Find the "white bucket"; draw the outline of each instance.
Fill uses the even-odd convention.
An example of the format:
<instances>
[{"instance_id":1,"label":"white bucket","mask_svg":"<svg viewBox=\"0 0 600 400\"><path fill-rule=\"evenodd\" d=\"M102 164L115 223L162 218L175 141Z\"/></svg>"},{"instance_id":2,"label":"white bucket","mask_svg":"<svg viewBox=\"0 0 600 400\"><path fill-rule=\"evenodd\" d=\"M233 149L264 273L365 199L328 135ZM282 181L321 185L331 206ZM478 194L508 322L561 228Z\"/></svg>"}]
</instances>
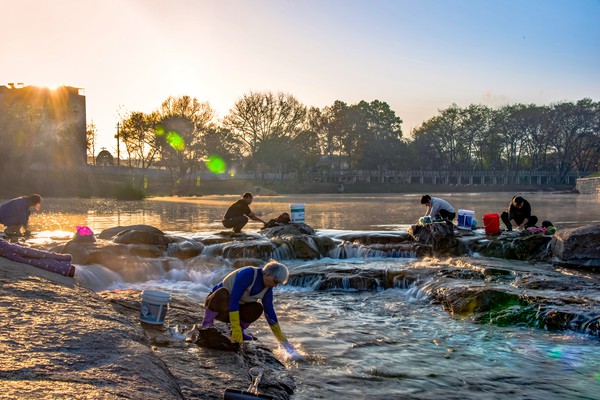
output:
<instances>
[{"instance_id":1,"label":"white bucket","mask_svg":"<svg viewBox=\"0 0 600 400\"><path fill-rule=\"evenodd\" d=\"M304 223L305 221L305 204L290 204L290 212L291 222L297 222Z\"/></svg>"},{"instance_id":2,"label":"white bucket","mask_svg":"<svg viewBox=\"0 0 600 400\"><path fill-rule=\"evenodd\" d=\"M145 323L152 324L163 324L166 316L168 303L171 299L171 294L156 290L144 290L142 293L142 302L140 310L140 320Z\"/></svg>"},{"instance_id":3,"label":"white bucket","mask_svg":"<svg viewBox=\"0 0 600 400\"><path fill-rule=\"evenodd\" d=\"M458 214L457 227L460 229L472 229L474 218L475 212L471 210L464 210L460 209L458 210Z\"/></svg>"}]
</instances>

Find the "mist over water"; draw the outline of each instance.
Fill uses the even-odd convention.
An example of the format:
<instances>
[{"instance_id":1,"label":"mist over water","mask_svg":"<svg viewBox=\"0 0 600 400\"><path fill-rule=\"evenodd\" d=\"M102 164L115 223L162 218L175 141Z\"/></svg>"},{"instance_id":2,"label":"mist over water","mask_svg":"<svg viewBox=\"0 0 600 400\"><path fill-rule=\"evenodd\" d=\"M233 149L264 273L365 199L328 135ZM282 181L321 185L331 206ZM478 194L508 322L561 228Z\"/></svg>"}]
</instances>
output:
<instances>
[{"instance_id":1,"label":"mist over water","mask_svg":"<svg viewBox=\"0 0 600 400\"><path fill-rule=\"evenodd\" d=\"M304 356L303 360L292 362L281 356L298 383L293 399L483 399L600 399L600 340L574 331L553 333L540 329L474 324L468 319L447 314L438 303L433 305L421 286L403 286L386 290L357 291L343 286L326 290L315 290L312 282L279 287L275 291L275 305L283 330ZM36 240L41 242L73 235L76 225L88 225L96 233L113 226L140 224L152 225L172 234L193 238L224 230L219 220L226 209L238 196L209 196L197 198L157 198L135 203L96 199L45 199L41 213L32 215L30 222ZM404 230L425 212L416 195L309 195L257 197L250 208L267 220L289 210L289 203L305 203L306 222L322 234L334 236L343 231L381 231ZM109 289L158 289L197 301L200 306L211 287L233 269L230 260L212 256L209 248L200 256L186 261L170 258L144 261L143 267L113 271L99 265L78 266L76 278L83 284L97 291ZM600 205L598 197L569 194L525 193L540 221L550 220L560 229L600 222ZM372 270L406 268L416 261L408 256L383 258L358 252L339 260L335 254L319 260L284 260L292 273L300 268L351 267ZM483 214L499 213L505 209L513 194L503 193L480 193L476 194L439 194L458 209L474 209L479 225ZM276 349L278 345L263 318L249 328L264 343ZM245 230L256 231L261 226L251 222Z\"/></svg>"},{"instance_id":2,"label":"mist over water","mask_svg":"<svg viewBox=\"0 0 600 400\"><path fill-rule=\"evenodd\" d=\"M33 215L29 221L34 231L54 231L58 230L73 231L76 225L88 225L96 232L118 225L146 224L155 226L165 231L191 233L224 230L220 222L227 207L240 197L233 196L175 197L151 198L141 201L122 201L102 199L67 199L45 198L41 212ZM355 230L392 230L405 229L416 221L424 214L426 208L419 203L421 194L377 194L313 195L299 194L284 196L256 196L251 206L252 210L267 220L289 210L289 203L304 203L306 210L306 223L315 229ZM531 203L533 214L538 215L539 221L550 220L559 228L600 223L600 202L598 196L537 192L533 193L429 193L447 200L457 209L474 210L478 223L482 226L482 215L490 213L500 213L506 209L513 195L522 195ZM251 221L245 230L255 231L260 228L260 224Z\"/></svg>"}]
</instances>

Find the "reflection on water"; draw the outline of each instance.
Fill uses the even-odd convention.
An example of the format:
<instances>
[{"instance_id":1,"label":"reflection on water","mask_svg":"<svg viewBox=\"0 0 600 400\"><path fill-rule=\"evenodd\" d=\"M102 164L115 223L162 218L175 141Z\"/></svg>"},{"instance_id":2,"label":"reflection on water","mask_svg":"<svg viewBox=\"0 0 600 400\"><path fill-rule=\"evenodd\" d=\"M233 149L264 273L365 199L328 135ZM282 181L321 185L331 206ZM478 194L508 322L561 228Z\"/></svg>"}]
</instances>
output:
<instances>
[{"instance_id":1,"label":"reflection on water","mask_svg":"<svg viewBox=\"0 0 600 400\"><path fill-rule=\"evenodd\" d=\"M195 198L153 198L138 202L101 199L45 199L41 213L32 214L30 224L33 231L53 231L57 230L74 231L76 225L89 225L96 233L108 227L138 224L152 225L169 232L197 232L222 230L221 219L228 206L238 198L231 196L207 196ZM420 195L395 194L375 195L303 195L257 197L250 208L266 220L277 217L281 213L289 210L289 203L304 203L306 208L306 223L316 229L371 230L393 230L405 228L424 214L425 208L419 204ZM533 212L541 221L550 220L560 229L590 223L600 223L600 204L598 196L570 194L552 194L539 192L522 194L532 205ZM438 194L451 202L456 209L474 210L479 224L482 225L482 215L489 213L499 213L506 209L513 193L478 193L474 194ZM246 230L258 230L262 225L251 221Z\"/></svg>"}]
</instances>

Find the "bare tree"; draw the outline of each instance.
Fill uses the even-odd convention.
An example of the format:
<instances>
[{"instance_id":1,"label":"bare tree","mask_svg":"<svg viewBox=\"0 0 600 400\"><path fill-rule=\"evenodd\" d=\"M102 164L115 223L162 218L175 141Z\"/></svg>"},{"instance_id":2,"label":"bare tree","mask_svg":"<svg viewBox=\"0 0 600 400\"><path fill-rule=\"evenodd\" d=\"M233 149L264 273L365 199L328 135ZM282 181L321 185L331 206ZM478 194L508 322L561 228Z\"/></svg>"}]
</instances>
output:
<instances>
[{"instance_id":1,"label":"bare tree","mask_svg":"<svg viewBox=\"0 0 600 400\"><path fill-rule=\"evenodd\" d=\"M291 95L282 93L273 94L272 92L250 92L237 101L234 107L224 119L224 127L232 132L239 140L242 145L240 149L241 153L250 157L254 163L256 172L257 153L261 147L265 149L269 148L273 149L281 147L274 145L280 142L282 138L291 138L301 130L306 116L306 107ZM271 140L273 144L268 144Z\"/></svg>"},{"instance_id":2,"label":"bare tree","mask_svg":"<svg viewBox=\"0 0 600 400\"><path fill-rule=\"evenodd\" d=\"M92 164L96 165L96 159L95 161L96 154L95 154L97 131L96 125L92 122L87 125L86 134L86 147L88 151L88 156L92 156Z\"/></svg>"},{"instance_id":3,"label":"bare tree","mask_svg":"<svg viewBox=\"0 0 600 400\"><path fill-rule=\"evenodd\" d=\"M190 184L191 174L197 171L202 161L207 155L204 145L203 135L211 128L215 114L208 102L200 102L195 98L187 96L176 97L170 97L162 103L160 111L160 120L157 132L162 154L163 162L173 171L177 170L178 174L176 182L181 182L187 176L186 187Z\"/></svg>"}]
</instances>

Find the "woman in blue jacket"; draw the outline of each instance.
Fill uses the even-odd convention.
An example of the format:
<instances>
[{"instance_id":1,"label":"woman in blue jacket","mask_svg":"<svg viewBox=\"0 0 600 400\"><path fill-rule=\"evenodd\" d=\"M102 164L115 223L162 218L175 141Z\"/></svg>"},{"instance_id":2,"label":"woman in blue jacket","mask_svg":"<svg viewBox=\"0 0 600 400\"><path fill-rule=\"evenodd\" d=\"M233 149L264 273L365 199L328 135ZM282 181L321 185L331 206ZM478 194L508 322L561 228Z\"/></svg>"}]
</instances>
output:
<instances>
[{"instance_id":1,"label":"woman in blue jacket","mask_svg":"<svg viewBox=\"0 0 600 400\"><path fill-rule=\"evenodd\" d=\"M232 325L231 341L240 343L244 340L254 340L252 336L244 332L250 324L257 320L263 312L274 335L286 350L291 354L294 349L282 332L273 305L273 288L280 284L286 284L290 273L285 265L274 260L270 260L263 268L251 267L245 267L232 272L225 277L222 282L216 285L205 301L205 314L202 328L212 327L215 319Z\"/></svg>"}]
</instances>

